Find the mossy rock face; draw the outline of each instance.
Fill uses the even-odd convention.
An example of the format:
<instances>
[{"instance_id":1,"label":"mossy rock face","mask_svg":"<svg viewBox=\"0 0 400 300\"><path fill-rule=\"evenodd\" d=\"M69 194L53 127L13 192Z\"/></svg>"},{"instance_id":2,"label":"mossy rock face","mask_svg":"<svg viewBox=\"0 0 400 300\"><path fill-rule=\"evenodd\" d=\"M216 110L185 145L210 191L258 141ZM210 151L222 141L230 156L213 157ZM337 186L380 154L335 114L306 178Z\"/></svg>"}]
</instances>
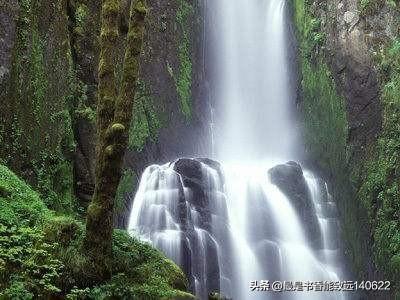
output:
<instances>
[{"instance_id":1,"label":"mossy rock face","mask_svg":"<svg viewBox=\"0 0 400 300\"><path fill-rule=\"evenodd\" d=\"M383 294L384 298L395 298L400 280L397 261L399 253L400 225L398 216L399 182L398 154L400 150L398 121L400 113L399 97L400 89L400 36L399 27L400 5L399 1L358 0L349 5L351 1L342 1L344 5L331 5L326 1L317 6L305 0L294 0L293 6L300 47L302 70L302 81L305 122L307 147L312 157L332 179L333 191L342 218L343 238L346 244L348 260L352 262L354 271L359 279L370 278L383 278L393 283L391 295ZM359 7L351 6L357 2ZM381 296L373 294L372 298Z\"/></svg>"},{"instance_id":2,"label":"mossy rock face","mask_svg":"<svg viewBox=\"0 0 400 300\"><path fill-rule=\"evenodd\" d=\"M13 15L15 23L11 22L6 28L10 31L6 41L9 52L4 54L6 58L10 56L7 75L0 86L0 102L4 104L0 112L0 140L3 145L0 149L0 159L25 179L41 193L51 207L58 208L72 206L73 199L72 192L72 158L75 146L72 129L71 119L69 114L67 100L71 90L69 85L70 61L71 56L68 39L68 26L66 1L59 0L54 1L22 0L14 8L9 7L4 10L4 15ZM56 203L57 196L64 199L65 203ZM0 60L0 70L5 68ZM12 25L16 26L11 30Z\"/></svg>"}]
</instances>

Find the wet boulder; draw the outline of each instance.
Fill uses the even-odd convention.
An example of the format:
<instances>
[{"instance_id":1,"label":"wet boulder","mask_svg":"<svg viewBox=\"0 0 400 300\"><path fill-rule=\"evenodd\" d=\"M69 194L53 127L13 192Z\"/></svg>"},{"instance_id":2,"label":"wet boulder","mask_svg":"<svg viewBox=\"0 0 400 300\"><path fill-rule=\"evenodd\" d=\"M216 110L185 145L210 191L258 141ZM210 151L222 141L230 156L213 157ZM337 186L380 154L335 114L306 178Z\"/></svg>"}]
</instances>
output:
<instances>
[{"instance_id":1,"label":"wet boulder","mask_svg":"<svg viewBox=\"0 0 400 300\"><path fill-rule=\"evenodd\" d=\"M181 176L183 184L187 191L187 200L194 209L198 212L200 221L199 226L209 231L211 230L210 226L212 214L217 212L219 207L221 208L221 213L226 215L223 210L224 208L224 204L221 200L218 193L222 188L222 174L219 163L210 159L200 159L182 158L175 161L173 165L174 170Z\"/></svg>"},{"instance_id":2,"label":"wet boulder","mask_svg":"<svg viewBox=\"0 0 400 300\"><path fill-rule=\"evenodd\" d=\"M220 186L217 188L221 189L223 188L224 182L224 176L222 171L222 167L220 163L214 160L207 158L198 158L196 159L216 171L220 180Z\"/></svg>"},{"instance_id":3,"label":"wet boulder","mask_svg":"<svg viewBox=\"0 0 400 300\"><path fill-rule=\"evenodd\" d=\"M181 175L184 182L186 181L190 181L195 182L199 184L201 184L203 177L202 166L201 162L195 159L187 158L180 158L174 162L174 170Z\"/></svg>"},{"instance_id":4,"label":"wet boulder","mask_svg":"<svg viewBox=\"0 0 400 300\"><path fill-rule=\"evenodd\" d=\"M191 272L189 278L192 292L195 286L195 280L200 286L202 298L206 298L209 292L220 292L220 284L221 273L218 252L218 245L215 239L211 234L214 232L219 233L226 239L225 243L229 244L228 234L228 230L225 225L227 218L227 211L225 195L221 191L223 187L222 171L219 163L210 159L202 158L197 159L187 158L180 158L171 164L172 169L180 176L183 186L190 225L183 229L188 242L189 247L185 250L189 259L186 259L186 264L183 268L188 275L189 267ZM213 221L217 226L212 226Z\"/></svg>"},{"instance_id":5,"label":"wet boulder","mask_svg":"<svg viewBox=\"0 0 400 300\"><path fill-rule=\"evenodd\" d=\"M291 161L285 164L275 166L268 171L271 181L275 185L281 190L289 200L294 208L302 224L303 224L305 233L311 245L315 248L322 248L322 235L315 209L308 186L304 177L303 170L299 164Z\"/></svg>"},{"instance_id":6,"label":"wet boulder","mask_svg":"<svg viewBox=\"0 0 400 300\"><path fill-rule=\"evenodd\" d=\"M223 175L221 170L221 166L219 162L206 158L180 158L174 162L174 170L181 175L185 186L206 189L218 190L222 190L223 186Z\"/></svg>"}]
</instances>

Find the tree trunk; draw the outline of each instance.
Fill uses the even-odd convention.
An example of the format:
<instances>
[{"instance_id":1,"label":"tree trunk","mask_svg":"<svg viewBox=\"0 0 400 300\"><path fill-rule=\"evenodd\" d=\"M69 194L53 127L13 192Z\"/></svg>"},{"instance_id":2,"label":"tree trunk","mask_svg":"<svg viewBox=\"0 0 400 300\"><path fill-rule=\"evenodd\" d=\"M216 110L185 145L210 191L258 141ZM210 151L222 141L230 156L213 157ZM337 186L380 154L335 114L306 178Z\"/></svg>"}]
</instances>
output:
<instances>
[{"instance_id":1,"label":"tree trunk","mask_svg":"<svg viewBox=\"0 0 400 300\"><path fill-rule=\"evenodd\" d=\"M89 257L91 258L94 275L98 278L108 278L111 274L113 215L114 200L120 179L123 159L128 143L129 128L132 117L132 110L139 68L139 58L143 42L144 28L144 23L146 12L145 0L132 0L123 68L123 75L119 94L117 90L114 68L115 64L115 46L119 36L118 29L118 18L120 7L119 0L103 0L102 9L102 22L100 38L100 51L97 118L96 170L95 191L87 212L87 217L85 243L85 248Z\"/></svg>"}]
</instances>

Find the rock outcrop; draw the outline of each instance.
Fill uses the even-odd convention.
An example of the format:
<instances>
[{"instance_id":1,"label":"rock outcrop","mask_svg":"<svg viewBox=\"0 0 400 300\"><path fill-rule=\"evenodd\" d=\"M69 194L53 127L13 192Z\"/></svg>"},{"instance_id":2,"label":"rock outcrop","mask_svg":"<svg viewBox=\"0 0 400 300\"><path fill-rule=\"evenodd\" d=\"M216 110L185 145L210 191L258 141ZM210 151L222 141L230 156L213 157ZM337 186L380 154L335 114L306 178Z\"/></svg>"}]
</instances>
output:
<instances>
[{"instance_id":1,"label":"rock outcrop","mask_svg":"<svg viewBox=\"0 0 400 300\"><path fill-rule=\"evenodd\" d=\"M271 181L274 184L284 193L292 204L302 224L304 223L305 233L311 244L315 248L321 248L322 244L322 237L320 228L316 214L315 208L311 198L310 192L303 174L303 170L299 164L295 162L288 162L288 163L277 166L269 170Z\"/></svg>"},{"instance_id":2,"label":"rock outcrop","mask_svg":"<svg viewBox=\"0 0 400 300\"><path fill-rule=\"evenodd\" d=\"M327 36L327 50L330 54L330 64L341 93L345 98L348 117L349 132L348 143L352 146L353 154L351 158L358 162L363 156L365 147L374 142L381 129L382 115L382 106L380 102L380 89L377 70L374 64L373 51L379 51L377 47L383 40L387 40L393 36L390 24L393 24L393 14L387 7L381 11L381 17L371 18L364 15L360 10L359 0L336 0L329 3L320 3L315 10L322 20L323 24L323 30Z\"/></svg>"},{"instance_id":3,"label":"rock outcrop","mask_svg":"<svg viewBox=\"0 0 400 300\"><path fill-rule=\"evenodd\" d=\"M187 230L186 232L192 251L190 259L196 265L192 266L193 275L197 278L205 281L207 292L216 292L220 291L220 277L221 271L219 268L218 246L214 237L210 236L214 229L211 227L213 215L219 218L222 223L227 222L227 211L225 199L217 199L222 196L223 188L220 179L221 169L219 163L215 161L207 159L191 159L183 158L173 162L174 170L182 177L183 186L186 190L187 209L190 213L190 217L180 221L184 222L191 221L183 226ZM225 231L224 239L229 240L229 231ZM217 203L222 203L223 207L216 207ZM226 253L225 260L229 257L229 253ZM205 267L205 274L202 273Z\"/></svg>"}]
</instances>

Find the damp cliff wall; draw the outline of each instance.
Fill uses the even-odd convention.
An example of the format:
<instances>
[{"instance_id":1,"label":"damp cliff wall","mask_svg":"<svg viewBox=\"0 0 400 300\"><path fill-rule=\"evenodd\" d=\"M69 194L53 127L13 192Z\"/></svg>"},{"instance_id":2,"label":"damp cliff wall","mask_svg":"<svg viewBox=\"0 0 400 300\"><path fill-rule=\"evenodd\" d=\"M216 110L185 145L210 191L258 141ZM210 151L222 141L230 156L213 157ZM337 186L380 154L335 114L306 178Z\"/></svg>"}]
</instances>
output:
<instances>
[{"instance_id":1,"label":"damp cliff wall","mask_svg":"<svg viewBox=\"0 0 400 300\"><path fill-rule=\"evenodd\" d=\"M78 0L20 0L10 1L0 0L0 100L2 108L0 112L0 159L40 191L50 207L55 209L84 211L93 191L95 130L98 56L99 57L100 1ZM133 113L134 117L130 133L129 150L126 156L125 170L119 192L116 219L117 226L124 227L126 220L124 216L130 205L123 195L135 189L133 184L146 165L150 163L166 161L187 154L205 155L209 152L208 135L209 109L204 67L204 51L203 18L204 2L196 0L173 0L167 1L147 0L149 13L146 23L146 37L142 55L140 75ZM122 50L126 35L130 0L121 0L120 5L120 36L115 71L117 75L121 73L123 55Z\"/></svg>"},{"instance_id":2,"label":"damp cliff wall","mask_svg":"<svg viewBox=\"0 0 400 300\"><path fill-rule=\"evenodd\" d=\"M399 272L399 251L400 223L398 218L399 180L398 166L399 134L398 124L399 98L399 5L398 1L351 0L311 1L293 0L293 14L299 45L300 88L298 95L299 108L303 116L305 144L310 164L317 168L328 177L332 185L342 218L342 234L345 238L348 260L352 263L355 274L359 280L373 279L391 280L393 297L400 281ZM371 293L370 299L385 299L385 295Z\"/></svg>"}]
</instances>

